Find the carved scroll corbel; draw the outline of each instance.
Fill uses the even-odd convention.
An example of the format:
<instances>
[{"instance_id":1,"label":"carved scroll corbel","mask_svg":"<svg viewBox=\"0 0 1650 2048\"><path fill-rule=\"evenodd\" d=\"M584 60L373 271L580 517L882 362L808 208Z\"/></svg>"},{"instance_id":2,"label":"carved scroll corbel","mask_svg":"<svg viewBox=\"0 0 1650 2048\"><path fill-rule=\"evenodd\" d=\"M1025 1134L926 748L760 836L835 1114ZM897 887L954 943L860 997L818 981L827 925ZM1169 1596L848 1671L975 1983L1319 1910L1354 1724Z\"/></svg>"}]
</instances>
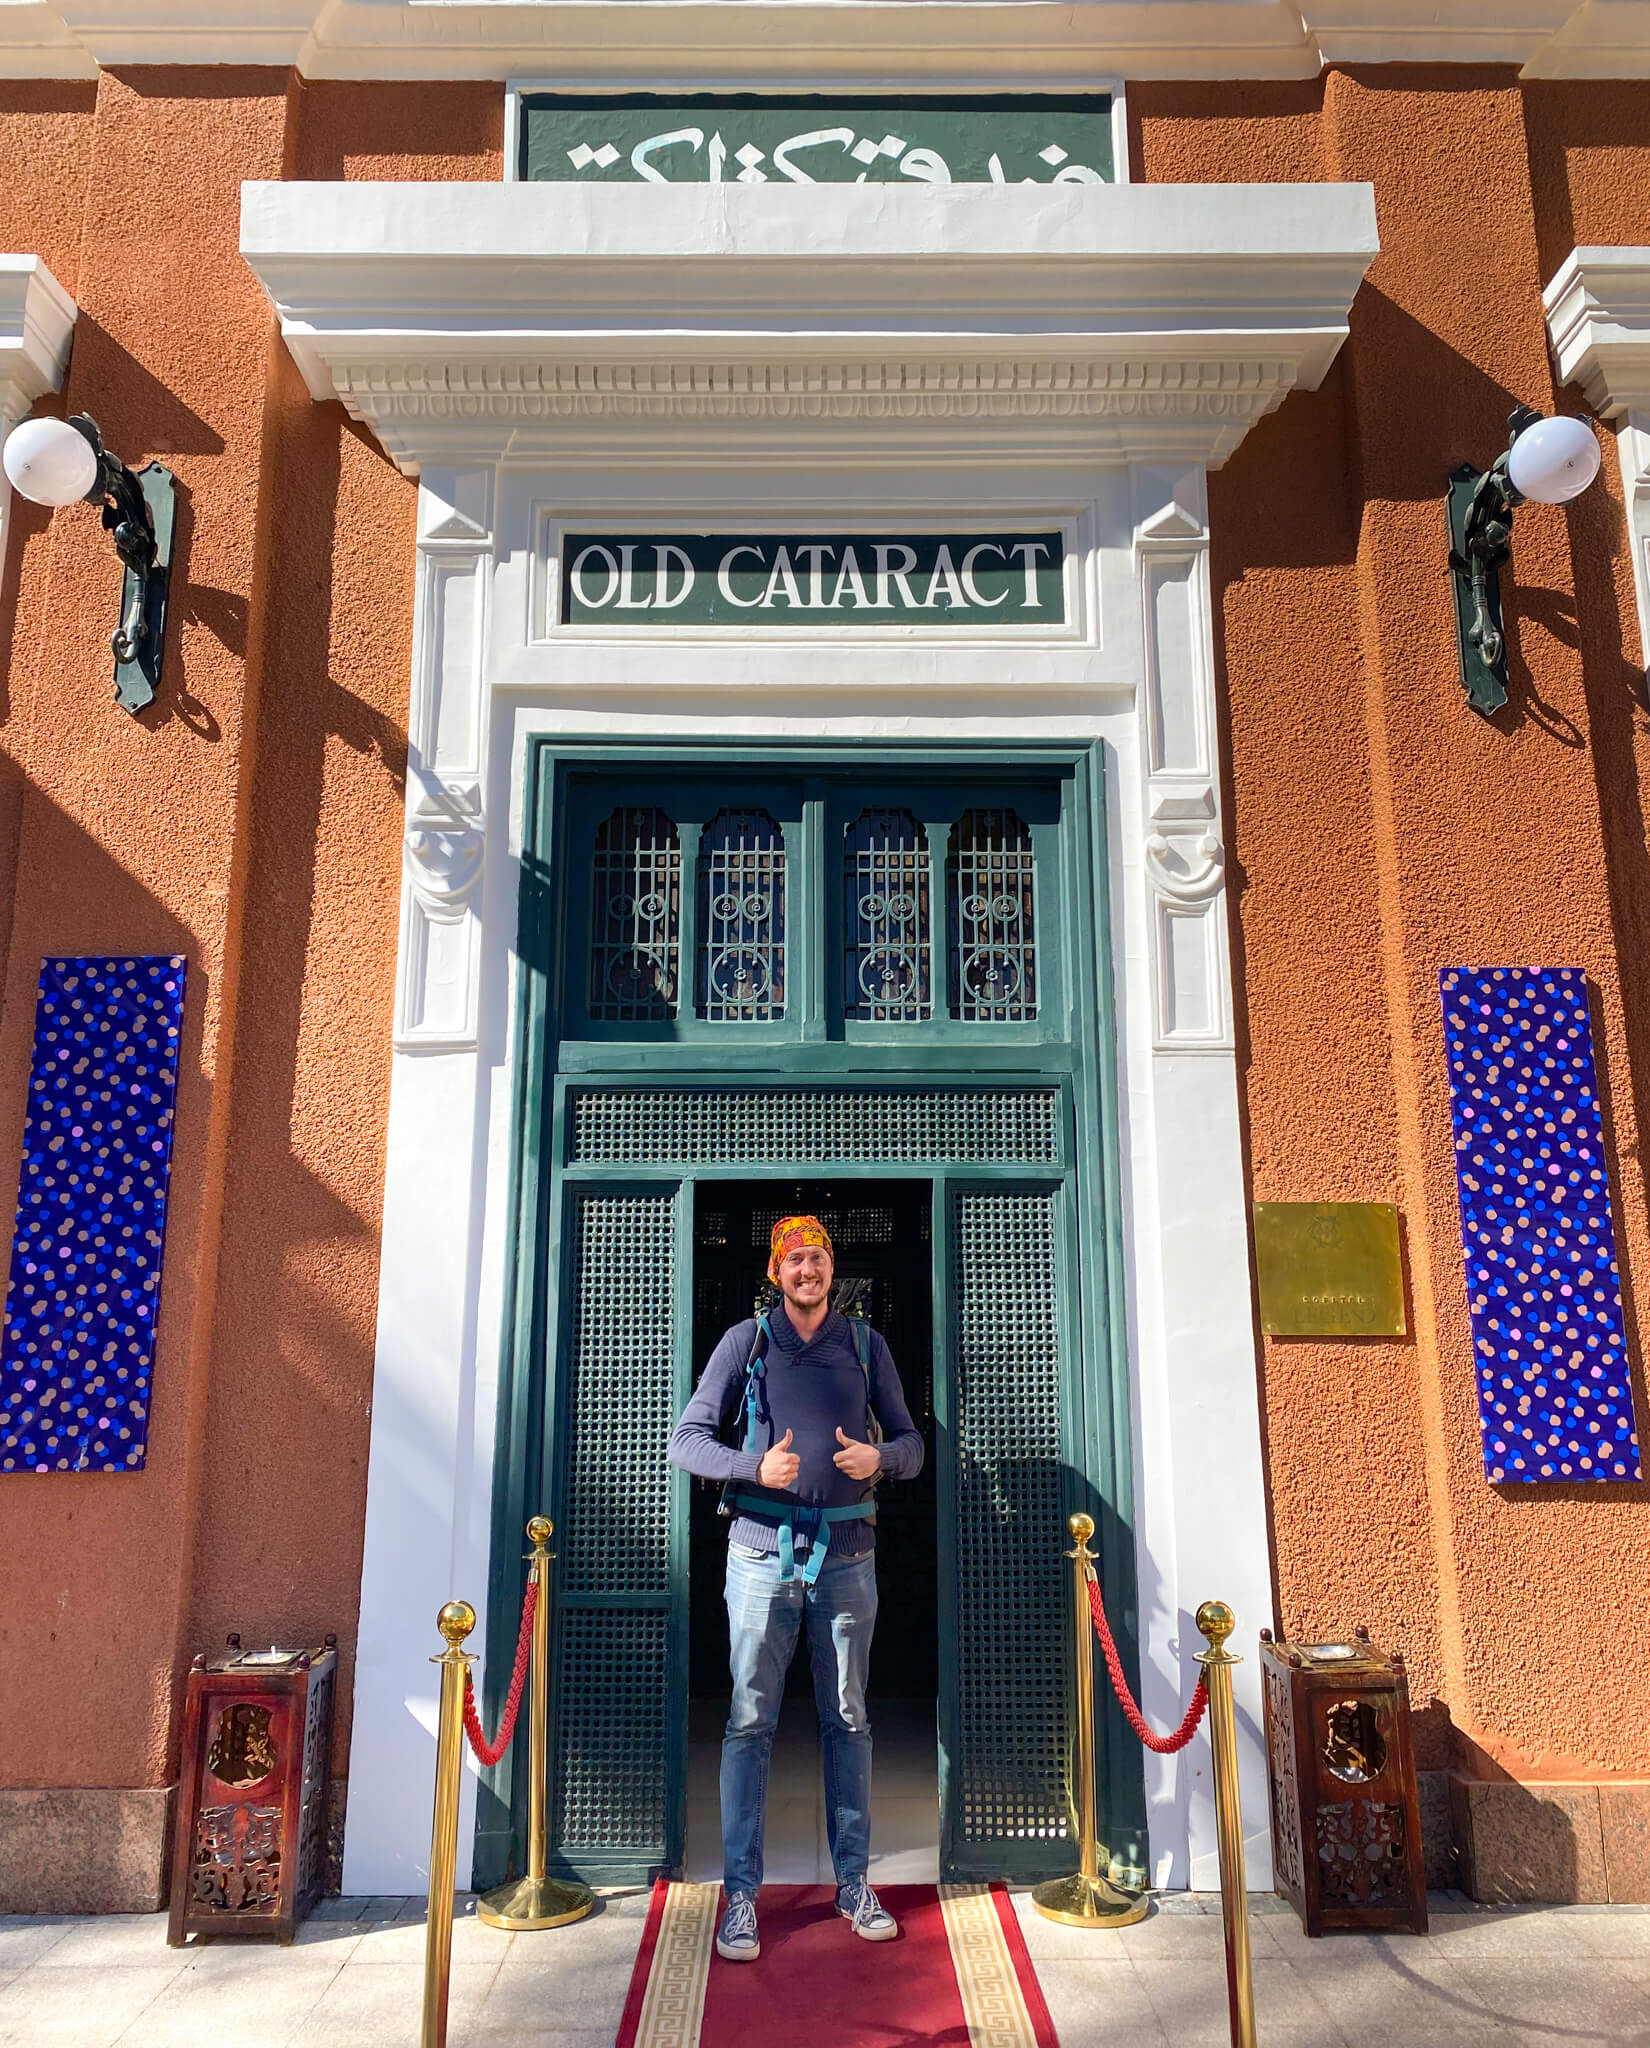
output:
<instances>
[{"instance_id":1,"label":"carved scroll corbel","mask_svg":"<svg viewBox=\"0 0 1650 2048\"><path fill-rule=\"evenodd\" d=\"M1215 834L1206 830L1194 837L1153 832L1144 842L1145 867L1155 890L1162 896L1187 905L1207 902L1224 884L1224 857L1221 843Z\"/></svg>"},{"instance_id":2,"label":"carved scroll corbel","mask_svg":"<svg viewBox=\"0 0 1650 2048\"><path fill-rule=\"evenodd\" d=\"M417 793L407 815L404 843L404 863L411 889L429 918L451 922L464 915L468 898L480 874L484 852L480 787L475 783L443 784L430 777L420 777Z\"/></svg>"},{"instance_id":3,"label":"carved scroll corbel","mask_svg":"<svg viewBox=\"0 0 1650 2048\"><path fill-rule=\"evenodd\" d=\"M479 924L471 908L484 866L485 836L480 783L472 780L448 783L414 771L414 792L406 819L403 853L405 879L396 1038L400 1048L456 1050L474 1045L476 1035Z\"/></svg>"}]
</instances>

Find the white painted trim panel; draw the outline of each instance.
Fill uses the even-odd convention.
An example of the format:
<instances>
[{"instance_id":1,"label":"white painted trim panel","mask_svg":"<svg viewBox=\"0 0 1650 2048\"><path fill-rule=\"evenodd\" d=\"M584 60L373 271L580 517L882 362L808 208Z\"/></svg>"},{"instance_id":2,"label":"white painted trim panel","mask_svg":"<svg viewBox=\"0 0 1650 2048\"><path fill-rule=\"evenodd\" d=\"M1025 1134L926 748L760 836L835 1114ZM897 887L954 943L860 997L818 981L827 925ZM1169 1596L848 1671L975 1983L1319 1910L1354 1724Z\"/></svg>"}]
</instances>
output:
<instances>
[{"instance_id":1,"label":"white painted trim panel","mask_svg":"<svg viewBox=\"0 0 1650 2048\"><path fill-rule=\"evenodd\" d=\"M100 66L250 64L292 66L311 79L554 79L563 84L622 85L640 76L748 90L806 83L811 90L954 86L973 78L1035 90L1039 80L1313 78L1328 64L1455 63L1520 65L1529 77L1650 76L1650 30L1642 0L1327 0L877 0L779 0L663 5L627 0L131 0L13 0L0 11L0 76L94 78Z\"/></svg>"}]
</instances>

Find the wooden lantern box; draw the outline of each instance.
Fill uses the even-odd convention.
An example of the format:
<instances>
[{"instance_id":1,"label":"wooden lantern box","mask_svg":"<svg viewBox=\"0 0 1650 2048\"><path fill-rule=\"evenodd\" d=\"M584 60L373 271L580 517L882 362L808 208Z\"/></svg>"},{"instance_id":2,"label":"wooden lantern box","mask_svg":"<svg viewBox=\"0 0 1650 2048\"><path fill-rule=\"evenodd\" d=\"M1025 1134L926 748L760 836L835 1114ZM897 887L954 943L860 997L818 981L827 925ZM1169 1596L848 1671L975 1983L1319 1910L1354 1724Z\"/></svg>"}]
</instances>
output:
<instances>
[{"instance_id":1,"label":"wooden lantern box","mask_svg":"<svg viewBox=\"0 0 1650 2048\"><path fill-rule=\"evenodd\" d=\"M1428 1929L1417 1781L1410 1734L1407 1680L1402 1657L1381 1652L1360 1629L1351 1643L1301 1644L1273 1641L1268 1630L1260 1638L1276 1889L1294 1903L1309 1937L1333 1930L1407 1927L1423 1935Z\"/></svg>"},{"instance_id":2,"label":"wooden lantern box","mask_svg":"<svg viewBox=\"0 0 1650 2048\"><path fill-rule=\"evenodd\" d=\"M230 1635L228 1655L214 1662L198 1655L189 1674L171 1875L169 1943L179 1945L192 1935L267 1935L287 1945L324 1887L330 1756L337 1655L333 1636L318 1650L242 1653L238 1636Z\"/></svg>"}]
</instances>

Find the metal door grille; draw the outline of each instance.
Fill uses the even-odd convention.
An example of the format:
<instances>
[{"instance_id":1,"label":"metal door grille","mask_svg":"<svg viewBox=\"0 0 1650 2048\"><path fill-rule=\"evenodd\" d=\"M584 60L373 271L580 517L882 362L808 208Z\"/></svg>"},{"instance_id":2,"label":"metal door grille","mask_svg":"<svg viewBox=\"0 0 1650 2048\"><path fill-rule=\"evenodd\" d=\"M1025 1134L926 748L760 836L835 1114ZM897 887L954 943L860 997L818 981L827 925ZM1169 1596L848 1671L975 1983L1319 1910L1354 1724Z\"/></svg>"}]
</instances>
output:
<instances>
[{"instance_id":1,"label":"metal door grille","mask_svg":"<svg viewBox=\"0 0 1650 2048\"><path fill-rule=\"evenodd\" d=\"M1066 1708L1069 1643L1065 1574L1051 1563L1060 1524L1060 1371L1055 1254L1059 1199L1055 1191L971 1189L952 1194L951 1253L956 1428L958 1640L957 1711L960 1754L959 1838L972 1849L1060 1839L1069 1833Z\"/></svg>"},{"instance_id":2,"label":"metal door grille","mask_svg":"<svg viewBox=\"0 0 1650 2048\"><path fill-rule=\"evenodd\" d=\"M720 1090L578 1089L571 1098L571 1159L575 1163L803 1162L1061 1164L1062 1154L1058 1090L1050 1086L1015 1089Z\"/></svg>"},{"instance_id":3,"label":"metal door grille","mask_svg":"<svg viewBox=\"0 0 1650 2048\"><path fill-rule=\"evenodd\" d=\"M952 831L947 865L950 914L949 1004L953 1019L1001 1024L1035 1018L1038 1009L1035 928L1035 858L1029 829L1014 810L967 810Z\"/></svg>"},{"instance_id":4,"label":"metal door grille","mask_svg":"<svg viewBox=\"0 0 1650 2048\"><path fill-rule=\"evenodd\" d=\"M720 812L703 833L699 858L700 967L698 1017L710 1022L769 1021L785 1014L786 914L786 854L781 830L765 811L728 810Z\"/></svg>"},{"instance_id":5,"label":"metal door grille","mask_svg":"<svg viewBox=\"0 0 1650 2048\"><path fill-rule=\"evenodd\" d=\"M673 1422L673 1195L594 1190L577 1193L571 1229L572 1310L561 1400L564 1479L557 1521L560 1581L555 1668L559 1695L552 1787L552 1845L564 1854L583 1851L659 1853L663 1844L670 1731L668 1682L670 1483L664 1448Z\"/></svg>"},{"instance_id":6,"label":"metal door grille","mask_svg":"<svg viewBox=\"0 0 1650 2048\"><path fill-rule=\"evenodd\" d=\"M661 810L620 806L597 829L592 860L591 939L589 1013L593 1020L629 1021L674 1017L677 1000L681 857L676 824Z\"/></svg>"},{"instance_id":7,"label":"metal door grille","mask_svg":"<svg viewBox=\"0 0 1650 2048\"><path fill-rule=\"evenodd\" d=\"M924 1021L932 1015L929 857L923 828L908 811L875 810L862 813L846 831L844 851L844 1010L847 1017L876 1022Z\"/></svg>"}]
</instances>

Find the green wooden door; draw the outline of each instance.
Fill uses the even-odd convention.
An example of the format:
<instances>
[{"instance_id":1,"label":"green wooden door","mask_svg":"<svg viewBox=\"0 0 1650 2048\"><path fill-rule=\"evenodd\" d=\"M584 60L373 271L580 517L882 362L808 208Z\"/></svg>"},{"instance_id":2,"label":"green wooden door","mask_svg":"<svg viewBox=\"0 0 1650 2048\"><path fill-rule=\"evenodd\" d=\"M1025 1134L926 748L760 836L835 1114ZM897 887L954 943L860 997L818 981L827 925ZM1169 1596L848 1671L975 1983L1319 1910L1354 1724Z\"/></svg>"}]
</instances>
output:
<instances>
[{"instance_id":1,"label":"green wooden door","mask_svg":"<svg viewBox=\"0 0 1650 2048\"><path fill-rule=\"evenodd\" d=\"M1071 1864L1069 1668L1062 1519L1080 1504L1126 1532L1128 1424L1119 1334L1111 1076L1103 998L1103 839L1095 759L1044 753L989 765L941 748L878 764L823 754L684 762L663 747L619 761L545 744L530 779L523 907L515 1304L499 1455L488 1694L507 1668L506 1620L523 1515L545 1504L557 1521L550 1824L553 1863L592 1879L633 1880L680 1865L685 1807L687 1482L666 1465L663 1446L692 1382L692 1185L697 1177L931 1176L938 1502L942 1855L946 1875L1034 1877ZM478 1882L518 1860L525 1787L508 1765L490 1779L477 1838ZM1138 1855L1139 1759L1108 1744L1102 1773L1119 1861Z\"/></svg>"}]
</instances>

